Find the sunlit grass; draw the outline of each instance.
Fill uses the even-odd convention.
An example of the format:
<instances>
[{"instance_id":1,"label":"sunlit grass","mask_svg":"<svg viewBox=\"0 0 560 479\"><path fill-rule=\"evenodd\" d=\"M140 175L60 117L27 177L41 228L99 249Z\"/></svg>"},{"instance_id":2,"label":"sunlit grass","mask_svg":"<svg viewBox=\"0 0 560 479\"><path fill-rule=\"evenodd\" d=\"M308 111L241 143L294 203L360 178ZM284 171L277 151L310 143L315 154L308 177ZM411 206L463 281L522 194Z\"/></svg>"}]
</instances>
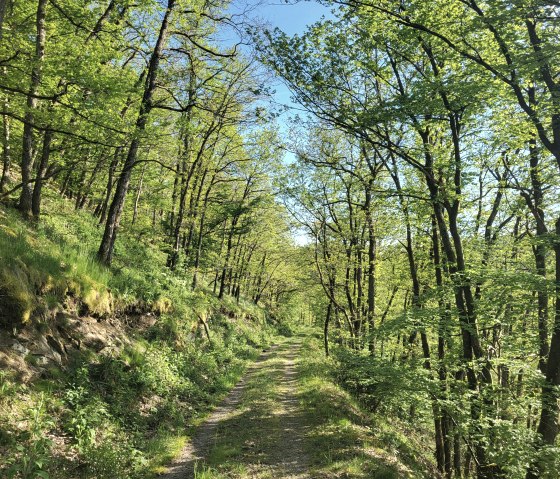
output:
<instances>
[{"instance_id":1,"label":"sunlit grass","mask_svg":"<svg viewBox=\"0 0 560 479\"><path fill-rule=\"evenodd\" d=\"M312 464L311 477L324 479L344 477L350 479L399 479L425 477L417 464L406 464L402 461L400 448L406 448L406 444L398 443L397 447L386 447L389 443L379 437L377 429L384 419L372 417L361 410L360 406L352 396L335 383L334 376L336 365L332 359L325 358L319 340L311 335L305 340L298 368L301 400L311 427L307 435L308 454ZM384 432L389 431L393 442L397 444L396 438L402 439L398 431L386 424Z\"/></svg>"},{"instance_id":2,"label":"sunlit grass","mask_svg":"<svg viewBox=\"0 0 560 479\"><path fill-rule=\"evenodd\" d=\"M274 333L264 323L264 314L261 309L244 301L221 302L205 291L189 293L188 280L171 274L164 268L166 254L154 244L147 245L125 231L119 236L116 259L113 268L103 267L94 259L101 232L90 212L74 211L73 204L46 190L44 211L40 223L25 222L14 209L0 207L0 292L3 297L2 306L6 312L7 293L13 298L13 309L5 314L18 328L31 322L46 334L56 334L55 316L58 310L77 317L95 315L102 321L118 316L130 305L157 317L156 324L148 330L138 331L121 326L127 336L126 346L113 357L105 357L82 347L63 368L53 364L43 368L41 377L31 384L20 384L16 375L1 374L0 383L0 477L7 460L19 457L18 444L31 445L26 428L28 411L42 396L54 423L48 432L58 440L55 450L42 460L55 479L74 477L78 468L81 476L102 479L123 479L158 477L182 450L192 430L240 378L248 361L256 358ZM197 314L217 310L226 312L213 316L210 324L212 340L192 338L192 324L197 322ZM23 361L32 367L36 358L29 354Z\"/></svg>"},{"instance_id":3,"label":"sunlit grass","mask_svg":"<svg viewBox=\"0 0 560 479\"><path fill-rule=\"evenodd\" d=\"M187 441L187 437L184 435L174 435L164 431L147 441L145 452L150 459L150 472L157 474L165 473L166 466L170 464L174 458L180 454Z\"/></svg>"}]
</instances>

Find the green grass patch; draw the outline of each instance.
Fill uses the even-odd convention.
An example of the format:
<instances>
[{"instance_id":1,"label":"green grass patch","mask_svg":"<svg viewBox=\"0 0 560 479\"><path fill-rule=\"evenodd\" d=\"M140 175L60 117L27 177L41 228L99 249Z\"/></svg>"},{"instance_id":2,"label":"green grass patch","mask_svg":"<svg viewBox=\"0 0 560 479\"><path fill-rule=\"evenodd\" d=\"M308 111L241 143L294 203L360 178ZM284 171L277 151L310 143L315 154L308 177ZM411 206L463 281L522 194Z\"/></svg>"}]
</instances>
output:
<instances>
[{"instance_id":1,"label":"green grass patch","mask_svg":"<svg viewBox=\"0 0 560 479\"><path fill-rule=\"evenodd\" d=\"M303 408L306 412L309 428L307 439L308 454L312 464L311 476L315 478L356 478L391 479L432 477L432 471L426 471L422 462L414 460L412 451L417 450L417 444L413 444L398 428L398 424L392 423L390 419L366 413L354 397L336 382L337 362L331 358L325 358L320 339L310 334L304 343L298 368L300 393Z\"/></svg>"}]
</instances>

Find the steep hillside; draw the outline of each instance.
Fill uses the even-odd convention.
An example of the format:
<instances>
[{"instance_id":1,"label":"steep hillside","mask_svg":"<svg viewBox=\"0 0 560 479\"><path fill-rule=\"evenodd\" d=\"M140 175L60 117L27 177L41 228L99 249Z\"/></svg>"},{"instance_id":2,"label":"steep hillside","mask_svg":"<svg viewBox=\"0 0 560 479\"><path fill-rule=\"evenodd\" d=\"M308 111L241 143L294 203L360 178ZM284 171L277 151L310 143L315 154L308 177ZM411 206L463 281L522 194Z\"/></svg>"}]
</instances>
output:
<instances>
[{"instance_id":1,"label":"steep hillside","mask_svg":"<svg viewBox=\"0 0 560 479\"><path fill-rule=\"evenodd\" d=\"M2 474L11 477L57 477L133 478L139 472L156 471L176 453L185 441L185 425L191 425L234 384L248 360L255 357L271 340L275 331L263 309L242 299L238 301L228 295L221 300L205 289L192 292L181 277L162 270L163 253L133 234L123 236L117 260L111 270L101 266L93 259L99 232L89 212L75 211L72 204L51 194L45 200L47 207L39 225L23 221L17 211L4 207L0 208L0 324L3 332L0 341L0 451Z\"/></svg>"}]
</instances>

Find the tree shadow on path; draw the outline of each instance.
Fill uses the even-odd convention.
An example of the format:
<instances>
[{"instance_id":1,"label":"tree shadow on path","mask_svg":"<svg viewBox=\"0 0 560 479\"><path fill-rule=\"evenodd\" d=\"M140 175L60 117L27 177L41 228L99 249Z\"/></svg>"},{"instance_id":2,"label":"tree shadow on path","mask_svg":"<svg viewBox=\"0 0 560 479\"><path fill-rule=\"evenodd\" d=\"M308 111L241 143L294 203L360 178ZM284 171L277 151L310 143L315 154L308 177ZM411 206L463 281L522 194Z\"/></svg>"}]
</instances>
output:
<instances>
[{"instance_id":1,"label":"tree shadow on path","mask_svg":"<svg viewBox=\"0 0 560 479\"><path fill-rule=\"evenodd\" d=\"M307 429L297 393L297 374L295 362L300 346L299 342L292 341L264 353L249 369L243 380L238 383L222 403L196 432L192 441L168 470L162 479L229 478L271 478L302 479L307 477L308 461L303 444Z\"/></svg>"}]
</instances>

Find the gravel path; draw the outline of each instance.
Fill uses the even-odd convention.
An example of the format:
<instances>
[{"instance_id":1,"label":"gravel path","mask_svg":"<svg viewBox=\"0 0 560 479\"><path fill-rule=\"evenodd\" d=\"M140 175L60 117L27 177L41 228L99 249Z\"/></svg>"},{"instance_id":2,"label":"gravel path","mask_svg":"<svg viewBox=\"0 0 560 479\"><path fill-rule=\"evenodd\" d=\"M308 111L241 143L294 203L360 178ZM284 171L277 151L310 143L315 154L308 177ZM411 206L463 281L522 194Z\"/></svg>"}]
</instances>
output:
<instances>
[{"instance_id":1,"label":"gravel path","mask_svg":"<svg viewBox=\"0 0 560 479\"><path fill-rule=\"evenodd\" d=\"M246 478L302 479L307 478L308 460L304 452L303 444L306 428L303 412L300 407L297 395L297 383L295 362L300 348L300 343L293 341L264 352L249 369L243 378L209 417L197 430L192 440L185 448L182 453L161 477L165 479L195 479L195 469L197 464L204 463L216 447L223 447L226 440L233 444L238 436L249 434L251 440L246 440L237 457L228 457L228 464L221 465L214 462L213 466L221 472L227 472L227 477ZM263 399L259 397L259 388L263 388L262 395L272 395L272 406L265 409ZM228 466L232 464L242 465L236 470ZM252 389L250 398L243 397L248 394L247 389ZM213 477L207 473L204 477ZM219 473L215 477L224 477Z\"/></svg>"}]
</instances>

